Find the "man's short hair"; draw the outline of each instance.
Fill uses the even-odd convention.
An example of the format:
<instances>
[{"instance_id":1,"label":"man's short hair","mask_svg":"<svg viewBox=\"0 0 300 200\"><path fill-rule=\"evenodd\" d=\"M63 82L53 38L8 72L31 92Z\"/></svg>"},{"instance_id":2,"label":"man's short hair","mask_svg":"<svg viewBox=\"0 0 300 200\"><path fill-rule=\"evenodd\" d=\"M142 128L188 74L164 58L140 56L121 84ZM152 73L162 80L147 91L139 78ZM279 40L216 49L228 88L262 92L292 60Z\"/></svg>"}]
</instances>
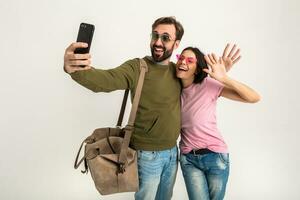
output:
<instances>
[{"instance_id":1,"label":"man's short hair","mask_svg":"<svg viewBox=\"0 0 300 200\"><path fill-rule=\"evenodd\" d=\"M175 17L162 17L158 19L152 24L152 30L154 30L158 25L163 24L173 24L175 26L176 32L176 40L181 40L184 33L184 31L183 27L180 22L177 21Z\"/></svg>"}]
</instances>

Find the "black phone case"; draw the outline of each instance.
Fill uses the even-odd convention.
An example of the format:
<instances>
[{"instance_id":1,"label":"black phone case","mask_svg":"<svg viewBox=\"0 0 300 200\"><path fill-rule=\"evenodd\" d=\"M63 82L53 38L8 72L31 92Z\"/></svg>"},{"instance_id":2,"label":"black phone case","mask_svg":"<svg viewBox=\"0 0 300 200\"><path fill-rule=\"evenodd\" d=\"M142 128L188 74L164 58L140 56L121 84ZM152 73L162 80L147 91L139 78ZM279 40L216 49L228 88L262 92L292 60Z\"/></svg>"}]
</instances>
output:
<instances>
[{"instance_id":1,"label":"black phone case","mask_svg":"<svg viewBox=\"0 0 300 200\"><path fill-rule=\"evenodd\" d=\"M86 48L78 48L73 52L76 54L84 54L89 53L92 41L94 30L95 29L94 25L85 23L81 23L79 29L78 35L77 38L77 42L83 42L88 44L88 47Z\"/></svg>"}]
</instances>

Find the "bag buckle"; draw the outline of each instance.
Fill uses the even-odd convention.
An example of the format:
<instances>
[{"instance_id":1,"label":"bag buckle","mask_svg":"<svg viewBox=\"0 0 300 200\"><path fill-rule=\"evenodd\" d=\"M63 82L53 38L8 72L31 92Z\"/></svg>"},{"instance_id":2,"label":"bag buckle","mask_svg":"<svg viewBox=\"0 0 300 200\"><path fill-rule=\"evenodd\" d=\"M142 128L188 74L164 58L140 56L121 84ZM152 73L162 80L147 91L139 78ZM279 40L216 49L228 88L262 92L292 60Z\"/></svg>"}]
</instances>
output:
<instances>
[{"instance_id":1,"label":"bag buckle","mask_svg":"<svg viewBox=\"0 0 300 200\"><path fill-rule=\"evenodd\" d=\"M125 131L133 131L134 130L134 126L130 125L126 125L124 128Z\"/></svg>"},{"instance_id":2,"label":"bag buckle","mask_svg":"<svg viewBox=\"0 0 300 200\"><path fill-rule=\"evenodd\" d=\"M118 167L117 174L123 173L122 174L126 171L125 168L125 164L121 163L120 163Z\"/></svg>"}]
</instances>

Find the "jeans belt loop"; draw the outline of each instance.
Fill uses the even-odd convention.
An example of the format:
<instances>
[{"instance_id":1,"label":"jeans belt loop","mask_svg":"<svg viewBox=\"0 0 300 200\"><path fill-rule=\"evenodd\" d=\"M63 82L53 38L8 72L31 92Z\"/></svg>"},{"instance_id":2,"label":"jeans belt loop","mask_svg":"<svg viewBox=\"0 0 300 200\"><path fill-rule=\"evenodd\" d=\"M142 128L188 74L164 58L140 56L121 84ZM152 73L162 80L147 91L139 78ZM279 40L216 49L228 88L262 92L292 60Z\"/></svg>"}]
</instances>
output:
<instances>
[{"instance_id":1,"label":"jeans belt loop","mask_svg":"<svg viewBox=\"0 0 300 200\"><path fill-rule=\"evenodd\" d=\"M196 150L195 149L191 150L193 151L193 155L196 156L197 154L196 155Z\"/></svg>"}]
</instances>

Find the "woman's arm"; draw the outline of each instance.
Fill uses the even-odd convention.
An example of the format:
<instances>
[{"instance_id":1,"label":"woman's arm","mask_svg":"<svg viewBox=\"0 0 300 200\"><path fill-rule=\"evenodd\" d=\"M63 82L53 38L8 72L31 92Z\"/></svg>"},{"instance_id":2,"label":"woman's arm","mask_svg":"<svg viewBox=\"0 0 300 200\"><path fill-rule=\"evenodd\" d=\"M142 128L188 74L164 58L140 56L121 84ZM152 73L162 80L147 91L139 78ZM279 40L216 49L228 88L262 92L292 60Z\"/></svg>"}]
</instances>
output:
<instances>
[{"instance_id":1,"label":"woman's arm","mask_svg":"<svg viewBox=\"0 0 300 200\"><path fill-rule=\"evenodd\" d=\"M206 69L202 69L207 73L208 73L211 77L220 82L224 85L224 87L221 92L221 96L222 96L229 99L248 103L255 103L259 101L260 97L258 93L246 85L231 78L227 76L226 69L224 63L224 61L220 58L219 58L214 54L210 54L207 56L205 56L205 59L210 67L211 67L211 70Z\"/></svg>"},{"instance_id":2,"label":"woman's arm","mask_svg":"<svg viewBox=\"0 0 300 200\"><path fill-rule=\"evenodd\" d=\"M238 101L249 103L255 103L259 101L260 99L260 97L258 93L246 85L242 83L232 79L230 77L226 77L222 83L224 84L224 87L221 92L220 96L233 100Z\"/></svg>"}]
</instances>

